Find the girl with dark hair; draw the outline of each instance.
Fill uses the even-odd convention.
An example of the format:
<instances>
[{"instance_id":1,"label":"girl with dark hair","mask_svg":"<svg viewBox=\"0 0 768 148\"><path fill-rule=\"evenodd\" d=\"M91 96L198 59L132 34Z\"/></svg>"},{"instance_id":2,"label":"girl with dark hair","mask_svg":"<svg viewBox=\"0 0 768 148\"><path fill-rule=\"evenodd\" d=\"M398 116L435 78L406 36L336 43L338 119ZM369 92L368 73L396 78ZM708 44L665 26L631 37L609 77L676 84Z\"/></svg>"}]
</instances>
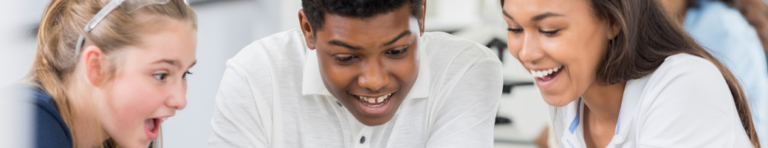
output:
<instances>
[{"instance_id":1,"label":"girl with dark hair","mask_svg":"<svg viewBox=\"0 0 768 148\"><path fill-rule=\"evenodd\" d=\"M743 91L736 78L716 59L701 47L666 13L657 0L502 0L503 11L508 27L508 46L510 51L534 77L544 99L549 105L555 134L561 147L760 147L748 104Z\"/></svg>"},{"instance_id":2,"label":"girl with dark hair","mask_svg":"<svg viewBox=\"0 0 768 148\"><path fill-rule=\"evenodd\" d=\"M762 142L766 142L766 132L768 113L768 73L764 48L761 44L761 37L766 40L766 32L756 32L756 29L762 29L768 27L768 23L764 23L768 18L765 4L760 0L661 0L667 10L698 43L724 64L734 75L742 86L750 106L757 132Z\"/></svg>"}]
</instances>

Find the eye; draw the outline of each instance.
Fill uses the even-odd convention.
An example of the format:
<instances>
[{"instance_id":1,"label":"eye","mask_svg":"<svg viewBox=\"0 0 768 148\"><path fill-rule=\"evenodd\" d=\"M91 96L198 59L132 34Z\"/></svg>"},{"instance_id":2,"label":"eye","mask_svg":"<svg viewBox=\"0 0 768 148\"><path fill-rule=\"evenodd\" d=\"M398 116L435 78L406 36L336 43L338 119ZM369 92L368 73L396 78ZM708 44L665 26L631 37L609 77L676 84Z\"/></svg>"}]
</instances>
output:
<instances>
[{"instance_id":1,"label":"eye","mask_svg":"<svg viewBox=\"0 0 768 148\"><path fill-rule=\"evenodd\" d=\"M508 28L507 30L516 34L522 33L524 30L521 28Z\"/></svg>"},{"instance_id":2,"label":"eye","mask_svg":"<svg viewBox=\"0 0 768 148\"><path fill-rule=\"evenodd\" d=\"M333 57L335 58L335 60L342 62L349 62L355 58L357 58L357 56L353 55L349 55L347 56L337 56Z\"/></svg>"},{"instance_id":3,"label":"eye","mask_svg":"<svg viewBox=\"0 0 768 148\"><path fill-rule=\"evenodd\" d=\"M164 72L160 72L162 73L154 73L153 76L155 78L158 80L163 81L167 78L168 74Z\"/></svg>"},{"instance_id":4,"label":"eye","mask_svg":"<svg viewBox=\"0 0 768 148\"><path fill-rule=\"evenodd\" d=\"M549 31L542 30L539 32L546 36L551 36L559 32L561 30L557 30Z\"/></svg>"},{"instance_id":5,"label":"eye","mask_svg":"<svg viewBox=\"0 0 768 148\"><path fill-rule=\"evenodd\" d=\"M186 72L182 75L182 79L186 80L186 76L189 75L194 74L188 71Z\"/></svg>"},{"instance_id":6,"label":"eye","mask_svg":"<svg viewBox=\"0 0 768 148\"><path fill-rule=\"evenodd\" d=\"M408 47L404 47L403 49L397 50L389 50L384 53L387 54L391 55L396 56L404 54L407 50Z\"/></svg>"}]
</instances>

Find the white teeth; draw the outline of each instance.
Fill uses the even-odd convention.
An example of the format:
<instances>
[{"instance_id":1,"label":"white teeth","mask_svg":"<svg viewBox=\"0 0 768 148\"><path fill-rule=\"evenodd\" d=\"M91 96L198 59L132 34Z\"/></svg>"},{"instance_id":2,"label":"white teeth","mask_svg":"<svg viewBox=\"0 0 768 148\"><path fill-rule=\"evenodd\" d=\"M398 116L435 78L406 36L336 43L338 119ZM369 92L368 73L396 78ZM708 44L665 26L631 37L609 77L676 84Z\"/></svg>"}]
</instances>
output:
<instances>
[{"instance_id":1,"label":"white teeth","mask_svg":"<svg viewBox=\"0 0 768 148\"><path fill-rule=\"evenodd\" d=\"M361 101L366 102L372 104L378 103L382 103L386 101L391 95L391 93L383 96L371 98L362 96L358 96L358 99Z\"/></svg>"},{"instance_id":2,"label":"white teeth","mask_svg":"<svg viewBox=\"0 0 768 148\"><path fill-rule=\"evenodd\" d=\"M558 66L550 69L539 71L537 71L531 70L531 75L538 78L542 78L556 72L560 70L562 66Z\"/></svg>"},{"instance_id":3,"label":"white teeth","mask_svg":"<svg viewBox=\"0 0 768 148\"><path fill-rule=\"evenodd\" d=\"M165 117L161 118L161 121L164 121L168 119L168 117Z\"/></svg>"}]
</instances>

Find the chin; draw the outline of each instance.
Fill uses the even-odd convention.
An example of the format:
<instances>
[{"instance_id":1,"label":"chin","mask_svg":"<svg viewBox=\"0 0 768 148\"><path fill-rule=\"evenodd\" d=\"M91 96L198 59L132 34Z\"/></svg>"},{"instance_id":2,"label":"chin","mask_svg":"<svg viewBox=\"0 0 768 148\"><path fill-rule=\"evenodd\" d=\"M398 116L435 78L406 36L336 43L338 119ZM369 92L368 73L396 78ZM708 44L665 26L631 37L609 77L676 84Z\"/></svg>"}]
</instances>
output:
<instances>
[{"instance_id":1,"label":"chin","mask_svg":"<svg viewBox=\"0 0 768 148\"><path fill-rule=\"evenodd\" d=\"M567 97L567 96L562 94L560 95L551 95L543 94L542 92L542 96L545 102L550 105L553 106L560 107L568 105L568 104L577 99L572 99L573 97ZM578 97L574 97L576 98L578 98Z\"/></svg>"},{"instance_id":2,"label":"chin","mask_svg":"<svg viewBox=\"0 0 768 148\"><path fill-rule=\"evenodd\" d=\"M393 116L389 116L387 117L381 117L377 119L370 119L365 121L358 119L360 122L367 126L375 126L382 125L386 123L393 118Z\"/></svg>"}]
</instances>

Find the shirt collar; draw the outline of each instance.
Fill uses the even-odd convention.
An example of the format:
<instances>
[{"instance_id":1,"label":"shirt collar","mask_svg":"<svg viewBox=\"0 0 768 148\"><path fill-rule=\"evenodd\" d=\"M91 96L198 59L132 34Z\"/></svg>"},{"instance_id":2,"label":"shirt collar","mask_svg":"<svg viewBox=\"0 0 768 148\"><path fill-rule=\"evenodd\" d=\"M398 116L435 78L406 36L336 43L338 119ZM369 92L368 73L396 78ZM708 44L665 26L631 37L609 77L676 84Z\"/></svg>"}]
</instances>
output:
<instances>
[{"instance_id":1,"label":"shirt collar","mask_svg":"<svg viewBox=\"0 0 768 148\"><path fill-rule=\"evenodd\" d=\"M633 121L636 109L639 104L640 99L643 97L643 92L645 88L647 82L651 74L645 76L638 79L631 80L626 83L625 89L623 95L619 117L615 130L615 134L612 140L614 144L624 143L626 137L630 131Z\"/></svg>"},{"instance_id":2,"label":"shirt collar","mask_svg":"<svg viewBox=\"0 0 768 148\"><path fill-rule=\"evenodd\" d=\"M311 50L305 45L305 60L303 73L302 86L302 95L319 95L332 96L325 86L322 79L320 72L317 54L316 50ZM427 98L429 94L430 76L428 58L426 55L426 49L425 51L426 44L423 40L422 37L418 48L419 72L415 83L410 92L406 97L406 99L413 98ZM304 39L302 36L302 40Z\"/></svg>"}]
</instances>

